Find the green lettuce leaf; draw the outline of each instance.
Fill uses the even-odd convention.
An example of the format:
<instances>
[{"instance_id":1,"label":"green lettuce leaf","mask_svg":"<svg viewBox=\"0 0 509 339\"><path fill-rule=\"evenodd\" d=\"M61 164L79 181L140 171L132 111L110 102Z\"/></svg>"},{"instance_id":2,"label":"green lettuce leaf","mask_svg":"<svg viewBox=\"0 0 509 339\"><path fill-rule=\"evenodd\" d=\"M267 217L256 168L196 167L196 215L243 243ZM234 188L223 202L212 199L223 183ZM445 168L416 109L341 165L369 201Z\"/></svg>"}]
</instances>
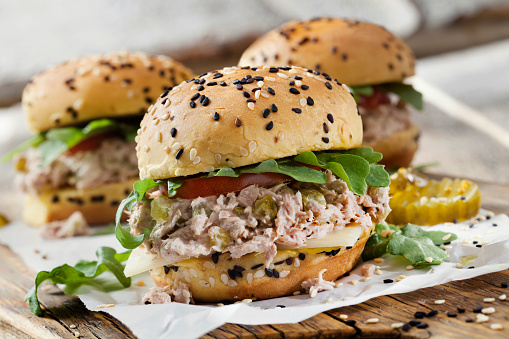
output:
<instances>
[{"instance_id":1,"label":"green lettuce leaf","mask_svg":"<svg viewBox=\"0 0 509 339\"><path fill-rule=\"evenodd\" d=\"M40 133L33 136L29 139L20 145L12 151L1 158L1 161L4 163L12 159L15 155L33 147L37 147L39 145L45 140L44 135L43 133Z\"/></svg>"},{"instance_id":2,"label":"green lettuce leaf","mask_svg":"<svg viewBox=\"0 0 509 339\"><path fill-rule=\"evenodd\" d=\"M438 246L458 238L455 234L441 231L425 231L417 225L409 224L402 227L391 225L376 224L374 233L370 237L367 242L362 255L364 261L370 260L388 253L394 255L401 255L411 262L413 266L433 265L442 263L448 255L446 251ZM382 232L391 230L395 232L386 237L382 237ZM426 258L432 258L431 262L426 261Z\"/></svg>"},{"instance_id":3,"label":"green lettuce leaf","mask_svg":"<svg viewBox=\"0 0 509 339\"><path fill-rule=\"evenodd\" d=\"M395 94L402 100L406 102L414 107L419 110L422 110L423 106L422 94L415 89L412 85L399 82L393 83L387 83L378 85L370 86L353 86L349 87L353 95L356 102L359 103L359 94L368 97L373 95L375 88L379 89L384 92L390 92Z\"/></svg>"},{"instance_id":4,"label":"green lettuce leaf","mask_svg":"<svg viewBox=\"0 0 509 339\"><path fill-rule=\"evenodd\" d=\"M130 252L117 253L113 248L107 247L101 247L96 251L97 261L79 261L74 267L66 264L57 267L49 271L39 271L35 280L35 285L26 295L24 299L29 301L30 308L33 313L38 316L45 315L40 306L37 294L38 287L45 281L49 280L54 284L63 284L67 285L78 286L92 280L107 270L111 271L124 288L131 286L131 278L128 278L123 274L124 266L120 263L128 259Z\"/></svg>"}]
</instances>

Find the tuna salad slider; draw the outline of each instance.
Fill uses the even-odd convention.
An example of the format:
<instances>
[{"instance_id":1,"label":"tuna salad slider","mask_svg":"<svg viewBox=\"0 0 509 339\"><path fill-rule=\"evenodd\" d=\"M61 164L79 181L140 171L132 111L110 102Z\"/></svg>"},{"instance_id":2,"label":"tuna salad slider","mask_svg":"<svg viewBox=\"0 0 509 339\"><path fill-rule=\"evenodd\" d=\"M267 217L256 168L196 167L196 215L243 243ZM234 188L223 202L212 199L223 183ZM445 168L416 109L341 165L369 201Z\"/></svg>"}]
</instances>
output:
<instances>
[{"instance_id":1,"label":"tuna salad slider","mask_svg":"<svg viewBox=\"0 0 509 339\"><path fill-rule=\"evenodd\" d=\"M130 276L150 270L156 285L144 298L144 303L185 302L217 302L225 300L264 299L287 295L300 290L304 281L318 277L320 271L326 269L323 279L334 280L351 270L358 260L375 223L383 221L390 210L388 191L389 177L383 166L375 164L382 156L368 148L360 148L362 139L362 122L349 88L324 74L297 67L259 67L228 68L203 74L176 87L164 96L160 97L144 117L136 139L136 145L141 180L135 183L133 192L121 204L117 217L116 236L125 247L133 249L124 273ZM118 222L125 207L130 211L129 227L122 227Z\"/></svg>"},{"instance_id":2,"label":"tuna salad slider","mask_svg":"<svg viewBox=\"0 0 509 339\"><path fill-rule=\"evenodd\" d=\"M35 76L23 91L22 105L28 125L37 134L3 159L14 157L18 173L15 184L26 194L23 216L28 223L38 225L67 218L78 210L90 224L106 223L114 220L118 205L138 177L138 172L134 138L141 119L149 106L164 92L192 76L191 72L181 64L166 56L150 56L143 53L118 52L105 55L95 55L69 61Z\"/></svg>"},{"instance_id":3,"label":"tuna salad slider","mask_svg":"<svg viewBox=\"0 0 509 339\"><path fill-rule=\"evenodd\" d=\"M402 82L408 77L414 75L415 57L410 48L400 39L380 26L370 23L332 18L320 18L309 21L290 22L265 34L253 43L243 54L239 63L240 66L255 64L278 65L295 65L318 70L327 74L350 87L355 96L363 122L363 145L371 147L376 151L383 153L384 157L381 162L391 168L410 165L418 146L419 129L410 120L409 104L418 109L422 109L422 95L410 85Z\"/></svg>"}]
</instances>

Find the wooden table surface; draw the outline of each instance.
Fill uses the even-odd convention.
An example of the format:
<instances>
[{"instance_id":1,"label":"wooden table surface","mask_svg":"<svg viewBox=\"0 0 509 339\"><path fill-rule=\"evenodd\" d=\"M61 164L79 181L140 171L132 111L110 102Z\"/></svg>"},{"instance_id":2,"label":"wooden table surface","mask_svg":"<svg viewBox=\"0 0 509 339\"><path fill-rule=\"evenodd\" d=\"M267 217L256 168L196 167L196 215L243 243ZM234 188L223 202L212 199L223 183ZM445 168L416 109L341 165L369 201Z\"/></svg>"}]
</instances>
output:
<instances>
[{"instance_id":1,"label":"wooden table surface","mask_svg":"<svg viewBox=\"0 0 509 339\"><path fill-rule=\"evenodd\" d=\"M501 272L486 275L472 279L453 282L409 293L378 297L357 305L339 308L320 314L299 323L254 326L227 324L206 334L203 338L292 338L311 337L334 338L359 337L368 338L391 338L395 337L410 338L494 338L509 337L509 301L498 300L499 295L509 293L509 289L501 287L502 282L509 282L509 269ZM67 296L55 286L40 289L39 296L46 313L45 317L39 318L32 314L23 300L27 290L33 286L35 272L27 268L20 258L7 247L0 244L0 317L0 338L74 338L77 331L82 338L135 338L128 328L107 313L88 311L77 297ZM509 213L509 187L479 182L483 196L483 207L498 213ZM433 310L440 312L436 316L418 320L430 326L424 329L413 327L408 331L390 328L393 323L401 322L405 323L414 320L414 312L429 312ZM496 312L490 316L490 322L482 324L465 322L467 318L477 319L473 309L480 306L485 307L495 307ZM503 331L496 331L489 328L492 323L500 323L505 327ZM379 318L379 323L367 325L366 320L372 318ZM484 303L483 298L496 298L493 304ZM435 299L445 299L446 303L439 305L433 304ZM457 317L448 317L446 312L457 313ZM457 306L465 309L466 313L458 313ZM348 320L341 319L340 315L348 315Z\"/></svg>"}]
</instances>

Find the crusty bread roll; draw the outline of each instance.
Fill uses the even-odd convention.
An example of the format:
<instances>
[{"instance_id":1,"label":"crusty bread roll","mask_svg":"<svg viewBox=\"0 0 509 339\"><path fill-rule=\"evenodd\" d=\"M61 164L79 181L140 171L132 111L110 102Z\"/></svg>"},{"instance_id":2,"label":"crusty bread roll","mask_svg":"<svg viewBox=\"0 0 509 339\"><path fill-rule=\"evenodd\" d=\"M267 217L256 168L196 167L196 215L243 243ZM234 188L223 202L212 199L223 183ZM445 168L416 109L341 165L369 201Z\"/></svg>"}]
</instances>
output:
<instances>
[{"instance_id":1,"label":"crusty bread roll","mask_svg":"<svg viewBox=\"0 0 509 339\"><path fill-rule=\"evenodd\" d=\"M177 61L165 56L152 56L142 53L117 52L105 55L95 55L68 61L35 76L23 91L22 104L29 127L36 132L45 131L52 128L72 125L100 118L110 118L134 115L143 115L148 107L167 89L178 84L192 76L191 71Z\"/></svg>"},{"instance_id":2,"label":"crusty bread roll","mask_svg":"<svg viewBox=\"0 0 509 339\"><path fill-rule=\"evenodd\" d=\"M257 68L229 68L208 73L174 88L165 96L161 96L148 111L143 120L137 138L137 153L141 179L158 179L190 175L202 172L209 172L222 167L238 167L253 164L269 159L289 157L307 151L348 149L360 146L362 141L362 124L354 100L347 87L332 80L329 76L296 67L271 68L262 66Z\"/></svg>"},{"instance_id":3,"label":"crusty bread roll","mask_svg":"<svg viewBox=\"0 0 509 339\"><path fill-rule=\"evenodd\" d=\"M398 131L386 138L373 142L364 144L364 146L371 147L376 151L383 154L383 158L379 163L384 165L388 168L408 167L411 163L418 146L418 141L420 134L418 127L412 123L408 129Z\"/></svg>"},{"instance_id":4,"label":"crusty bread roll","mask_svg":"<svg viewBox=\"0 0 509 339\"><path fill-rule=\"evenodd\" d=\"M221 254L216 264L210 257L192 259L178 263L171 267L162 267L152 270L151 275L157 286L162 287L171 283L176 280L180 280L189 284L191 294L194 300L200 302L210 302L233 301L247 299L265 299L289 295L302 289L301 285L303 281L318 277L319 272L323 269L328 269L323 275L324 280L334 281L352 269L358 261L372 230L364 232L352 248L344 247L335 255L337 248L320 248L278 251L270 268L272 276L267 275L263 254L252 253L237 259L231 260L228 253ZM230 278L228 271L233 270L235 266L242 268L242 277ZM276 276L273 270L277 271Z\"/></svg>"},{"instance_id":5,"label":"crusty bread roll","mask_svg":"<svg viewBox=\"0 0 509 339\"><path fill-rule=\"evenodd\" d=\"M74 211L80 211L89 224L103 224L115 221L115 216L118 206L122 200L129 194L136 179L132 179L124 182L107 184L101 186L83 190L77 190L73 188L60 189L56 190L47 190L42 193L36 194L26 194L25 203L23 211L23 219L28 223L35 226L40 226L51 221L67 219Z\"/></svg>"},{"instance_id":6,"label":"crusty bread roll","mask_svg":"<svg viewBox=\"0 0 509 339\"><path fill-rule=\"evenodd\" d=\"M382 27L375 24L334 18L320 18L315 20L298 22L292 21L267 33L255 41L243 54L239 62L239 66L256 65L262 64L279 66L290 65L296 65L327 73L332 77L350 86L372 85L390 82L398 82L414 74L415 57L411 49L400 39Z\"/></svg>"}]
</instances>

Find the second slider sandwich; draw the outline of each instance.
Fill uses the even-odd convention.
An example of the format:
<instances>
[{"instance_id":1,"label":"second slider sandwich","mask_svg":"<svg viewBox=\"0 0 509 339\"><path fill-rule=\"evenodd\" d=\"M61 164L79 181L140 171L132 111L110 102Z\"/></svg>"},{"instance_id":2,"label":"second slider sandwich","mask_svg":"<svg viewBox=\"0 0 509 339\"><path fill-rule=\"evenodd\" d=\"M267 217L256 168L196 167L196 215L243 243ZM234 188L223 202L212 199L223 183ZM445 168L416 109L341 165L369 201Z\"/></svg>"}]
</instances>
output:
<instances>
[{"instance_id":1,"label":"second slider sandwich","mask_svg":"<svg viewBox=\"0 0 509 339\"><path fill-rule=\"evenodd\" d=\"M358 260L375 223L383 221L390 210L388 191L389 178L382 165L375 164L382 156L368 148L359 148L362 140L362 123L354 101L347 87L330 80L329 76L313 73L298 67L246 67L225 69L205 74L179 86L160 98L144 117L136 140L141 182L134 183L134 191L120 204L118 219L125 207L131 210L130 231L117 225L116 236L125 247L134 248L125 270L127 276L150 270L157 286L144 299L145 303L238 300L249 298L263 299L286 295L301 289L303 281L317 278L326 269L323 279L334 280L350 270Z\"/></svg>"}]
</instances>

